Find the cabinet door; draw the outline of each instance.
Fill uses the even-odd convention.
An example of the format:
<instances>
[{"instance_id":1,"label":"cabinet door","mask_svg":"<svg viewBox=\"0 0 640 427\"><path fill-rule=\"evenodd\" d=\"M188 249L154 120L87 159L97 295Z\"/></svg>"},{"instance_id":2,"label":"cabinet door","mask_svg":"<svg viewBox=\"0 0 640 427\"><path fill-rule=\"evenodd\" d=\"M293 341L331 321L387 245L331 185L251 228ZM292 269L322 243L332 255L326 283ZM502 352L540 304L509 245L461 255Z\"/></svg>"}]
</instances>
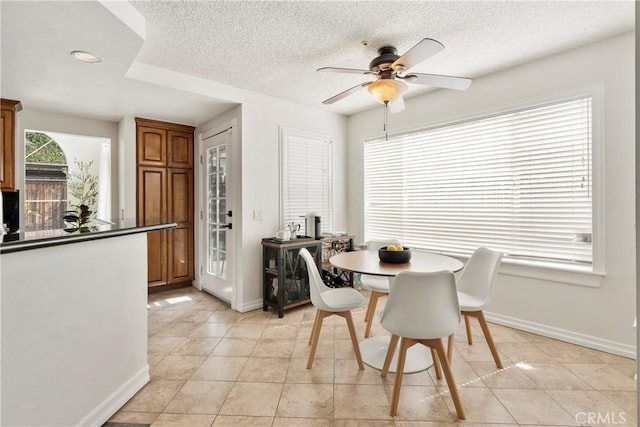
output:
<instances>
[{"instance_id":1,"label":"cabinet door","mask_svg":"<svg viewBox=\"0 0 640 427\"><path fill-rule=\"evenodd\" d=\"M168 144L167 148L168 154L168 166L175 168L186 168L190 169L193 168L193 133L173 131L168 131Z\"/></svg>"},{"instance_id":2,"label":"cabinet door","mask_svg":"<svg viewBox=\"0 0 640 427\"><path fill-rule=\"evenodd\" d=\"M168 186L168 220L179 223L193 223L193 174L192 170L186 169L169 169Z\"/></svg>"},{"instance_id":3,"label":"cabinet door","mask_svg":"<svg viewBox=\"0 0 640 427\"><path fill-rule=\"evenodd\" d=\"M153 225L167 222L166 198L167 194L166 168L151 167L138 167L138 225ZM149 286L163 285L167 283L167 230L147 232L148 246L148 278Z\"/></svg>"},{"instance_id":4,"label":"cabinet door","mask_svg":"<svg viewBox=\"0 0 640 427\"><path fill-rule=\"evenodd\" d=\"M195 279L194 278L193 245L193 230L191 225L179 226L174 229L168 230L168 284L177 283Z\"/></svg>"},{"instance_id":5,"label":"cabinet door","mask_svg":"<svg viewBox=\"0 0 640 427\"><path fill-rule=\"evenodd\" d=\"M167 220L167 187L166 169L155 167L138 167L138 174L137 190L138 194L138 225L153 225L165 223Z\"/></svg>"},{"instance_id":6,"label":"cabinet door","mask_svg":"<svg viewBox=\"0 0 640 427\"><path fill-rule=\"evenodd\" d=\"M139 165L160 166L166 166L167 162L166 150L167 148L167 131L153 127L139 126L137 128L137 160Z\"/></svg>"},{"instance_id":7,"label":"cabinet door","mask_svg":"<svg viewBox=\"0 0 640 427\"><path fill-rule=\"evenodd\" d=\"M1 126L0 133L2 140L0 143L0 188L3 190L15 190L14 173L14 112L10 109L4 108L4 105L1 111Z\"/></svg>"},{"instance_id":8,"label":"cabinet door","mask_svg":"<svg viewBox=\"0 0 640 427\"><path fill-rule=\"evenodd\" d=\"M169 169L168 184L168 220L177 223L177 228L168 231L168 283L176 283L195 279L194 271L193 234L193 171L188 169Z\"/></svg>"}]
</instances>

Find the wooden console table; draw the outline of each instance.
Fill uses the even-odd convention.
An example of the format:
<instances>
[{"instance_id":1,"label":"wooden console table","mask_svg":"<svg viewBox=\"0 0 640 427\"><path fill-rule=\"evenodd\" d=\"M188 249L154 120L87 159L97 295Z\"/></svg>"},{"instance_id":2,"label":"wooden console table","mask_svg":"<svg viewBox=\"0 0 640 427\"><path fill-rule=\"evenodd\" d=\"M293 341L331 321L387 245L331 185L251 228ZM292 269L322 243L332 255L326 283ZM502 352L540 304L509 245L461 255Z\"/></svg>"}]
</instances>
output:
<instances>
[{"instance_id":1,"label":"wooden console table","mask_svg":"<svg viewBox=\"0 0 640 427\"><path fill-rule=\"evenodd\" d=\"M266 238L262 240L263 252L263 310L267 311L269 306L278 310L278 316L282 319L285 309L295 307L310 302L310 290L307 269L304 260L298 256L300 249L305 248L309 251L316 261L318 268L321 268L322 246L322 241L308 238L303 238L286 241L280 241L274 238Z\"/></svg>"}]
</instances>

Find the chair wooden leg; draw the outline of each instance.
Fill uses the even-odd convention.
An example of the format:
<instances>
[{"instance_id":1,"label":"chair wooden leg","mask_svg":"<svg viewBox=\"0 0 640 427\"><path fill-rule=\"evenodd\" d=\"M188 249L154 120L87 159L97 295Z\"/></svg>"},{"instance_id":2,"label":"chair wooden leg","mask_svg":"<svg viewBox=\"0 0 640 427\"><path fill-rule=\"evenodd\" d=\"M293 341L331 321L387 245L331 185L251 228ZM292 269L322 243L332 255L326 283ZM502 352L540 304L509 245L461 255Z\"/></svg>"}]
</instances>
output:
<instances>
[{"instance_id":1,"label":"chair wooden leg","mask_svg":"<svg viewBox=\"0 0 640 427\"><path fill-rule=\"evenodd\" d=\"M447 349L447 357L450 364L452 363L453 352L454 348L454 334L450 334L448 338Z\"/></svg>"},{"instance_id":2,"label":"chair wooden leg","mask_svg":"<svg viewBox=\"0 0 640 427\"><path fill-rule=\"evenodd\" d=\"M318 343L322 325L324 318L329 316L333 314L333 313L317 310L316 320L312 329L311 343L311 347L307 364L306 368L309 369L312 367Z\"/></svg>"},{"instance_id":3,"label":"chair wooden leg","mask_svg":"<svg viewBox=\"0 0 640 427\"><path fill-rule=\"evenodd\" d=\"M364 367L361 354L357 337L352 317L351 311L348 311L340 313L334 313L340 316L345 318L349 331L354 351L358 366L360 370L364 370Z\"/></svg>"},{"instance_id":4,"label":"chair wooden leg","mask_svg":"<svg viewBox=\"0 0 640 427\"><path fill-rule=\"evenodd\" d=\"M395 352L398 342L399 338L400 337L396 335L392 335L390 341L385 359L381 373L381 377L386 378L390 367L391 361Z\"/></svg>"},{"instance_id":5,"label":"chair wooden leg","mask_svg":"<svg viewBox=\"0 0 640 427\"><path fill-rule=\"evenodd\" d=\"M473 344L472 334L471 329L469 316L465 315L463 315L464 318L466 331L468 344L471 345Z\"/></svg>"},{"instance_id":6,"label":"chair wooden leg","mask_svg":"<svg viewBox=\"0 0 640 427\"><path fill-rule=\"evenodd\" d=\"M314 320L311 333L309 338L308 345L311 345L313 337L315 333L315 329L318 323L318 319L320 315L320 311L318 310L316 310L316 314Z\"/></svg>"},{"instance_id":7,"label":"chair wooden leg","mask_svg":"<svg viewBox=\"0 0 640 427\"><path fill-rule=\"evenodd\" d=\"M369 299L367 307L365 314L364 319L365 322L369 322L370 314L371 310L372 312L372 307L374 300L374 291L370 291Z\"/></svg>"},{"instance_id":8,"label":"chair wooden leg","mask_svg":"<svg viewBox=\"0 0 640 427\"><path fill-rule=\"evenodd\" d=\"M436 375L436 377L438 380L442 378L442 372L438 356L433 348L431 348L431 354Z\"/></svg>"},{"instance_id":9,"label":"chair wooden leg","mask_svg":"<svg viewBox=\"0 0 640 427\"><path fill-rule=\"evenodd\" d=\"M393 389L392 400L390 408L390 416L396 416L399 400L402 380L404 367L406 358L406 353L409 347L410 347L417 342L414 340L402 337L400 345L400 350L398 355L397 370L396 368L394 387Z\"/></svg>"},{"instance_id":10,"label":"chair wooden leg","mask_svg":"<svg viewBox=\"0 0 640 427\"><path fill-rule=\"evenodd\" d=\"M377 302L381 295L384 294L375 291L371 291L371 294L367 311L367 319L364 319L367 323L365 330L364 337L367 338L370 336L370 332L374 317L375 317L375 311L377 304Z\"/></svg>"},{"instance_id":11,"label":"chair wooden leg","mask_svg":"<svg viewBox=\"0 0 640 427\"><path fill-rule=\"evenodd\" d=\"M496 347L494 342L484 315L482 311L473 313L475 317L477 317L486 340L490 350L495 362L498 369L504 369Z\"/></svg>"},{"instance_id":12,"label":"chair wooden leg","mask_svg":"<svg viewBox=\"0 0 640 427\"><path fill-rule=\"evenodd\" d=\"M453 376L451 368L445 353L445 349L443 344L442 339L435 339L433 340L425 340L425 343L436 350L437 353L442 365L449 390L451 394L458 417L462 420L466 419L458 392L454 377Z\"/></svg>"}]
</instances>

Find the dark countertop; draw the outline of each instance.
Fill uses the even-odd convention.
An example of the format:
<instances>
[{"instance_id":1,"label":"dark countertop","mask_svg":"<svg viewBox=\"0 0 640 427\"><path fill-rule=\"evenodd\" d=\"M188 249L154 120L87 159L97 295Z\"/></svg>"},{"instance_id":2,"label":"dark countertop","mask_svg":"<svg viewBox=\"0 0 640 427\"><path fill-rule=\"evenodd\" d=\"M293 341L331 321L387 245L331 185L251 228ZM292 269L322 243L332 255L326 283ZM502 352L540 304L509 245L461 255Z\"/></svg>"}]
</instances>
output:
<instances>
[{"instance_id":1,"label":"dark countertop","mask_svg":"<svg viewBox=\"0 0 640 427\"><path fill-rule=\"evenodd\" d=\"M82 230L78 230L71 232L60 229L13 233L4 235L0 235L0 254L4 254L46 247L120 236L172 228L177 227L176 223L172 223L152 225L138 226L135 220L118 220L111 224L91 224Z\"/></svg>"}]
</instances>

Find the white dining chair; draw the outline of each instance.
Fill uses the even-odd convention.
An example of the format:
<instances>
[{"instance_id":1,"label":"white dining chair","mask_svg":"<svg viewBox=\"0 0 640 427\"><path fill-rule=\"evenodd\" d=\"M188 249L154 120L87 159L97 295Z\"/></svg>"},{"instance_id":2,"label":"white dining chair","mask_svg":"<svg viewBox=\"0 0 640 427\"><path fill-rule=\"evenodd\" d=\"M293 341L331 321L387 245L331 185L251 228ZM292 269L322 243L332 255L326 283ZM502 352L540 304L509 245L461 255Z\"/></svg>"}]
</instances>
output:
<instances>
[{"instance_id":1,"label":"white dining chair","mask_svg":"<svg viewBox=\"0 0 640 427\"><path fill-rule=\"evenodd\" d=\"M407 350L414 345L421 344L431 348L435 354L434 363L440 361L458 417L463 420L465 416L442 338L450 336L456 329L460 321L460 314L454 274L448 271L432 273L400 272L392 282L388 299L380 319L382 326L392 334L381 375L386 378L399 338L400 344L390 411L391 416L397 415L401 387Z\"/></svg>"},{"instance_id":2,"label":"white dining chair","mask_svg":"<svg viewBox=\"0 0 640 427\"><path fill-rule=\"evenodd\" d=\"M504 368L482 310L490 303L492 287L496 279L498 270L503 254L484 247L476 249L465 265L457 281L458 295L461 313L464 318L468 344L473 344L470 322L470 317L477 318L491 353L498 369ZM450 362L452 358L453 337L449 337L448 355Z\"/></svg>"},{"instance_id":3,"label":"white dining chair","mask_svg":"<svg viewBox=\"0 0 640 427\"><path fill-rule=\"evenodd\" d=\"M316 308L316 314L311 334L310 340L311 348L306 368L309 369L312 367L319 339L321 329L324 318L334 315L342 317L346 320L357 363L360 370L364 369L362 358L356 333L351 313L351 310L365 305L365 299L357 290L348 287L340 288L330 288L325 285L322 280L316 264L308 249L302 248L299 253L306 263L309 281L311 301Z\"/></svg>"},{"instance_id":4,"label":"white dining chair","mask_svg":"<svg viewBox=\"0 0 640 427\"><path fill-rule=\"evenodd\" d=\"M369 301L365 315L365 319L366 324L364 336L367 339L370 335L372 321L374 317L378 299L383 296L389 293L390 282L393 278L390 277L362 274L360 280L364 289L370 291ZM390 245L399 245L399 241L396 239L391 239L387 240L371 240L367 242L367 250L377 253L380 248Z\"/></svg>"}]
</instances>

